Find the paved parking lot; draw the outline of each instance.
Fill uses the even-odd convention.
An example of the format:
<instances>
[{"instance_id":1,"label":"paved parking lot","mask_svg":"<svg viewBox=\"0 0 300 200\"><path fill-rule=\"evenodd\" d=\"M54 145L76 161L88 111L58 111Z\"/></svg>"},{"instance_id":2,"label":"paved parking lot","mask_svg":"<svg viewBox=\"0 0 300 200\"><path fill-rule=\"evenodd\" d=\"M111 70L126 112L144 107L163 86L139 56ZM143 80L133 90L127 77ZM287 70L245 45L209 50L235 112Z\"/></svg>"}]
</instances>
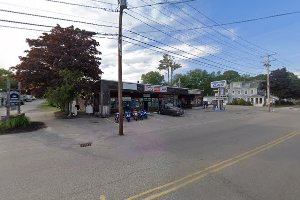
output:
<instances>
[{"instance_id":1,"label":"paved parking lot","mask_svg":"<svg viewBox=\"0 0 300 200\"><path fill-rule=\"evenodd\" d=\"M252 199L296 199L300 194L298 189L293 186L300 184L299 169L300 163L298 154L300 141L298 135L286 135L296 130L300 129L299 110L286 108L276 110L272 113L266 113L264 108L241 107L227 107L227 112L212 112L199 108L186 111L184 117L174 117L152 114L148 120L125 122L125 136L118 136L118 128L112 118L107 119L97 118L84 118L60 120L54 119L52 113L48 111L41 111L33 106L28 110L28 114L32 119L45 121L48 127L35 132L0 136L0 196L6 199L50 199L77 199L98 200L102 194L109 200L126 199ZM201 173L195 177L197 182L190 178L181 182L175 182L180 178L191 175L217 163L238 156L238 157L213 168L206 174ZM92 142L92 147L82 148L78 145L83 142ZM169 183L169 185L151 193L146 192ZM250 154L242 154L250 150ZM141 196L134 198L135 194ZM270 141L274 142L266 146Z\"/></svg>"}]
</instances>

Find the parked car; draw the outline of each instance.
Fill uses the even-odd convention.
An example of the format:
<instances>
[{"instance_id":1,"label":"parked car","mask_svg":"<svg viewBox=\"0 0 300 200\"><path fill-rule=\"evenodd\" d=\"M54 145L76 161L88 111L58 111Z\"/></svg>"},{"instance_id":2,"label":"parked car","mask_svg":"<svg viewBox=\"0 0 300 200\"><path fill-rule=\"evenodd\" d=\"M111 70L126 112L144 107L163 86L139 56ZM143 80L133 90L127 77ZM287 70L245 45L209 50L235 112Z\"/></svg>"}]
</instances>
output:
<instances>
[{"instance_id":1,"label":"parked car","mask_svg":"<svg viewBox=\"0 0 300 200\"><path fill-rule=\"evenodd\" d=\"M160 111L160 114L164 115L179 116L183 115L184 113L184 111L180 108L174 107L170 107L168 106L164 108Z\"/></svg>"}]
</instances>

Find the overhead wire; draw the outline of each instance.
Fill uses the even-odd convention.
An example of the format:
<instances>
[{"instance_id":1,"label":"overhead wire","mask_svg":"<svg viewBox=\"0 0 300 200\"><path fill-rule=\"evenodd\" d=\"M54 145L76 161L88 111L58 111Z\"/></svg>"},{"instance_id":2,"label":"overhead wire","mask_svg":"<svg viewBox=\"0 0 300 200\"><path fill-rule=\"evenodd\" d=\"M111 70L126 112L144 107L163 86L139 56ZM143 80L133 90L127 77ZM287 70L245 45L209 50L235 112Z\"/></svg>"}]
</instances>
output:
<instances>
[{"instance_id":1,"label":"overhead wire","mask_svg":"<svg viewBox=\"0 0 300 200\"><path fill-rule=\"evenodd\" d=\"M187 31L198 30L215 27L226 26L230 25L246 23L256 21L268 19L278 17L285 16L289 15L298 14L300 13L300 11L296 11L294 12L284 13L280 14L267 16L263 17L248 19L244 20L236 21L221 23L210 25L198 27L196 27L181 29L170 30L167 32L178 32ZM151 32L159 32L157 31L148 31L148 33ZM252 45L258 46L253 43ZM262 48L264 47L260 47L258 48ZM142 33L144 32L139 32ZM271 50L270 52L272 52Z\"/></svg>"},{"instance_id":2,"label":"overhead wire","mask_svg":"<svg viewBox=\"0 0 300 200\"><path fill-rule=\"evenodd\" d=\"M12 13L25 15L37 17L47 18L59 20L68 21L76 22L85 24L99 26L109 27L118 28L114 26L112 26L103 25L92 23L86 22L74 20L72 20L61 18L47 16L39 15L28 13L14 11L2 9L0 9L0 11ZM146 37L133 31L131 31L127 30L130 32L146 38L151 40L152 39L148 37ZM158 42L159 41L153 40L152 41ZM31 24L26 24L29 25L33 25ZM181 49L177 49L175 50L179 50ZM173 47L171 46L170 46L171 48ZM48 26L51 27L53 26ZM42 26L44 26L43 24ZM165 43L164 45L166 45ZM212 60L211 62L213 62Z\"/></svg>"},{"instance_id":3,"label":"overhead wire","mask_svg":"<svg viewBox=\"0 0 300 200\"><path fill-rule=\"evenodd\" d=\"M169 28L167 29L174 29L174 28L165 23L161 22L158 22L157 20L150 16L145 17L145 16L139 13L136 13L140 16L145 18L146 19L158 24L162 26L165 26ZM180 24L187 27L187 25L186 24L181 22L175 18L172 18L171 15L168 15L158 9L154 8L156 10L162 14L166 16ZM207 35L203 36L206 37L216 42L218 42L224 45L228 46L232 48L234 48L234 47L223 43ZM222 53L226 54L234 58L238 58L233 55L233 54L223 51ZM233 64L241 65L242 64L233 63L232 61L226 60L229 62ZM218 51L219 49L213 46L210 47ZM161 30L155 30L155 32L161 32ZM145 32L138 32L141 33L147 33ZM143 0L141 0L145 3L147 3ZM177 17L178 17L180 18L181 17L177 15ZM148 18L153 18L153 20L151 19ZM227 59L222 59L222 58L220 59L225 60ZM249 64L247 65L251 65L253 64ZM203 45L203 41L202 44L200 45ZM186 35L183 36L186 37ZM217 56L217 57L221 58L218 56ZM133 11L136 12L138 11ZM174 14L176 15L175 12ZM164 31L167 32L169 31ZM149 32L151 32L150 30Z\"/></svg>"},{"instance_id":4,"label":"overhead wire","mask_svg":"<svg viewBox=\"0 0 300 200\"><path fill-rule=\"evenodd\" d=\"M81 21L68 19L63 18L55 17L48 16L35 14L22 12L15 11L3 9L0 9L0 12L4 12L16 14L31 16L36 17L51 19L64 21L71 22L80 23L89 25L93 25L102 27L113 28L119 28L116 26L109 25L103 24L99 24L88 22Z\"/></svg>"},{"instance_id":5,"label":"overhead wire","mask_svg":"<svg viewBox=\"0 0 300 200\"><path fill-rule=\"evenodd\" d=\"M163 33L171 38L172 38L186 45L195 49L199 49L200 51L202 50L185 42L177 38L176 38L169 34L164 32L165 31L160 31ZM201 59L217 64L228 67L229 68L239 71L241 71L241 70L225 65L221 63L210 60L206 58L201 58ZM159 29L133 16L127 12L125 12L126 14L139 21L157 30L159 30ZM139 34L139 35L148 39L154 40L141 34ZM188 54L192 54L191 53L181 50L179 51L182 51ZM162 43L161 42L160 42L156 40L156 42ZM163 43L164 45L168 45L164 43ZM203 53L207 54L207 52L205 52ZM195 56L194 54L191 55Z\"/></svg>"},{"instance_id":6,"label":"overhead wire","mask_svg":"<svg viewBox=\"0 0 300 200\"><path fill-rule=\"evenodd\" d=\"M46 1L54 3L56 3L68 5L83 7L88 8L96 9L105 11L110 12L118 12L118 10L114 9L106 8L95 6L88 5L75 3L68 2L56 0L44 0Z\"/></svg>"},{"instance_id":7,"label":"overhead wire","mask_svg":"<svg viewBox=\"0 0 300 200\"><path fill-rule=\"evenodd\" d=\"M61 15L64 16L79 18L87 20L99 21L100 23L100 20L99 19L95 19L81 16L68 14L55 11L51 11L47 10L34 8L22 5L15 4L9 3L0 2L0 4L11 6L15 7L24 8L32 10L44 12L48 13ZM101 20L102 24L103 22L111 24L114 24L118 25L115 23L104 21Z\"/></svg>"},{"instance_id":8,"label":"overhead wire","mask_svg":"<svg viewBox=\"0 0 300 200\"><path fill-rule=\"evenodd\" d=\"M253 49L251 49L248 47L242 44L239 41L235 40L231 40L233 39L229 36L217 30L213 27L210 27L212 28L208 28L217 34L225 38L230 40L230 41L239 45L239 46L245 48L243 49L249 53L247 54L254 56L256 58L262 56L259 54L255 54L255 52L253 52ZM199 23L205 25L203 26L208 26L207 24L201 21L197 18L195 17L191 14L179 7L175 5L170 5L172 6L179 10L179 11L183 13L187 16L191 18ZM232 31L228 30L230 33L231 35L232 33ZM194 8L194 9L198 10L195 8Z\"/></svg>"},{"instance_id":9,"label":"overhead wire","mask_svg":"<svg viewBox=\"0 0 300 200\"><path fill-rule=\"evenodd\" d=\"M167 4L171 5L169 4L178 4L185 3L193 1L196 1L194 0L186 0L184 1L168 1L155 3L151 4L144 5L132 7L127 8L130 9L128 10L133 9L139 8L150 7L160 5Z\"/></svg>"}]
</instances>

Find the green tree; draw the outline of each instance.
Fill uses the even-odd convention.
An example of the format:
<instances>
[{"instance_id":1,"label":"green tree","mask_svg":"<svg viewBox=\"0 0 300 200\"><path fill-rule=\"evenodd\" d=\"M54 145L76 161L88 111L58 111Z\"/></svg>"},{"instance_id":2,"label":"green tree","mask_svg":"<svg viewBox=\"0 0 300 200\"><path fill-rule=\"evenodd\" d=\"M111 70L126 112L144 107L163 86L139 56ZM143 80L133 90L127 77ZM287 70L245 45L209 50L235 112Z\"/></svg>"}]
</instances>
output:
<instances>
[{"instance_id":1,"label":"green tree","mask_svg":"<svg viewBox=\"0 0 300 200\"><path fill-rule=\"evenodd\" d=\"M167 54L164 54L163 57L163 59L159 61L160 63L158 68L161 72L161 70L167 71L168 75L168 84L173 85L173 75L174 71L182 67L182 65L178 63L175 62L173 57Z\"/></svg>"},{"instance_id":2,"label":"green tree","mask_svg":"<svg viewBox=\"0 0 300 200\"><path fill-rule=\"evenodd\" d=\"M228 84L232 82L239 81L243 80L242 79L242 78L239 73L233 70L227 70L229 71L225 71L220 77L221 79L226 80Z\"/></svg>"},{"instance_id":3,"label":"green tree","mask_svg":"<svg viewBox=\"0 0 300 200\"><path fill-rule=\"evenodd\" d=\"M53 87L49 87L45 95L48 102L60 108L62 112L64 110L67 114L69 111L69 106L70 102L76 98L80 93L81 92L79 86L78 88L78 83L80 83L83 77L83 75L81 72L77 71L66 70L62 70L59 74L63 81L61 85L59 86Z\"/></svg>"},{"instance_id":4,"label":"green tree","mask_svg":"<svg viewBox=\"0 0 300 200\"><path fill-rule=\"evenodd\" d=\"M101 63L100 53L97 49L99 43L91 37L96 34L94 33L79 29L72 26L64 28L58 25L52 29L50 33L43 33L38 39L27 39L26 41L31 49L24 52L27 54L20 58L21 63L12 68L16 72L15 77L22 85L22 87L37 96L43 96L48 87L53 87L60 86L63 80L59 73L65 69L82 73L83 77L79 87L85 87L92 82L98 81L102 72L99 67Z\"/></svg>"},{"instance_id":5,"label":"green tree","mask_svg":"<svg viewBox=\"0 0 300 200\"><path fill-rule=\"evenodd\" d=\"M7 78L9 78L11 83L11 88L17 88L17 83L13 76L13 73L9 70L5 70L7 69L0 68L0 90L2 90L6 89L7 85L6 86L7 82Z\"/></svg>"},{"instance_id":6,"label":"green tree","mask_svg":"<svg viewBox=\"0 0 300 200\"><path fill-rule=\"evenodd\" d=\"M294 98L299 99L300 97L300 78L296 75L290 72L289 75L289 76L291 79L291 97Z\"/></svg>"},{"instance_id":7,"label":"green tree","mask_svg":"<svg viewBox=\"0 0 300 200\"><path fill-rule=\"evenodd\" d=\"M286 68L282 68L270 72L270 85L271 93L275 96L276 96L280 99L288 98L292 97L292 93L291 92L292 88L291 79L290 75Z\"/></svg>"},{"instance_id":8,"label":"green tree","mask_svg":"<svg viewBox=\"0 0 300 200\"><path fill-rule=\"evenodd\" d=\"M151 71L145 74L142 74L141 79L144 84L160 85L162 84L164 80L164 76L159 73L160 72L155 71Z\"/></svg>"}]
</instances>

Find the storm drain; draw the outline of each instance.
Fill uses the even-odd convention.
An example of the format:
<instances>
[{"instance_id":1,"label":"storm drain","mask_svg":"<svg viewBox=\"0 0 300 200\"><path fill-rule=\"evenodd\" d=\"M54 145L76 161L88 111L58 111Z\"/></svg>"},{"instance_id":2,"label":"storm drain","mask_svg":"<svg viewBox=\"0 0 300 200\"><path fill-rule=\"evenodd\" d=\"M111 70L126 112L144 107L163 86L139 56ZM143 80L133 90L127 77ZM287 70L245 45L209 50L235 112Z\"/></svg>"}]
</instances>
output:
<instances>
[{"instance_id":1,"label":"storm drain","mask_svg":"<svg viewBox=\"0 0 300 200\"><path fill-rule=\"evenodd\" d=\"M92 143L90 142L86 143L82 143L81 142L80 147L88 147L92 145Z\"/></svg>"}]
</instances>

